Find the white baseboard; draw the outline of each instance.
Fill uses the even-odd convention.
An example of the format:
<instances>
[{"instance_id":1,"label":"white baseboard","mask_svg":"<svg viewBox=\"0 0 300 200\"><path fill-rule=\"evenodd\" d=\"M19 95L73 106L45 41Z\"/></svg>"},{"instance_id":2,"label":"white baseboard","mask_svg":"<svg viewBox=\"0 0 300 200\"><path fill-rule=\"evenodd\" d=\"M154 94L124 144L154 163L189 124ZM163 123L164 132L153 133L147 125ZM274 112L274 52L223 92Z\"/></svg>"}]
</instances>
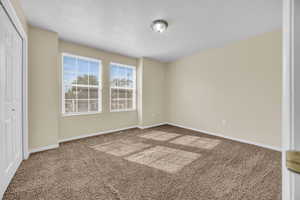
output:
<instances>
[{"instance_id":1,"label":"white baseboard","mask_svg":"<svg viewBox=\"0 0 300 200\"><path fill-rule=\"evenodd\" d=\"M164 123L160 123L146 126L138 126L139 129L146 129L160 126L168 124L167 122L162 122Z\"/></svg>"},{"instance_id":2,"label":"white baseboard","mask_svg":"<svg viewBox=\"0 0 300 200\"><path fill-rule=\"evenodd\" d=\"M167 124L168 123L158 123L160 124L156 124L148 126L139 126L137 125L123 128L117 129L115 129L103 131L96 133L87 134L73 137L60 140L59 139L59 143L67 142L69 141L81 139L96 136L101 135L108 134L120 131L122 131L135 128L145 129L159 126ZM30 150L30 154L33 153L44 151L57 148L59 147L59 144L53 144L55 145L50 145L43 147L41 147L33 149Z\"/></svg>"},{"instance_id":3,"label":"white baseboard","mask_svg":"<svg viewBox=\"0 0 300 200\"><path fill-rule=\"evenodd\" d=\"M28 151L28 148L26 152L24 152L24 155L23 160L27 160L28 159L30 155L30 151Z\"/></svg>"},{"instance_id":4,"label":"white baseboard","mask_svg":"<svg viewBox=\"0 0 300 200\"><path fill-rule=\"evenodd\" d=\"M269 149L282 152L282 149L277 147L272 146L258 143L245 140L231 137L220 134L213 133L205 130L202 130L194 128L188 127L174 123L168 123L170 122L166 123L166 124L178 127L195 131L206 134L214 136L220 137L231 140L243 143L250 144L258 146Z\"/></svg>"},{"instance_id":5,"label":"white baseboard","mask_svg":"<svg viewBox=\"0 0 300 200\"><path fill-rule=\"evenodd\" d=\"M44 151L52 149L55 149L59 147L59 144L52 144L54 145L50 145L42 147L35 148L30 150L30 154L33 153Z\"/></svg>"},{"instance_id":6,"label":"white baseboard","mask_svg":"<svg viewBox=\"0 0 300 200\"><path fill-rule=\"evenodd\" d=\"M74 137L65 139L59 140L59 143L67 142L69 141L81 139L85 138L90 137L106 134L114 133L115 132L122 131L135 128L144 129L151 128L167 124L168 123L158 123L160 124L156 124L148 126L139 126L137 125L123 128L117 129L115 129L103 131L96 133L87 134Z\"/></svg>"},{"instance_id":7,"label":"white baseboard","mask_svg":"<svg viewBox=\"0 0 300 200\"><path fill-rule=\"evenodd\" d=\"M231 137L220 134L214 133L204 130L202 130L185 126L174 123L166 122L163 123L155 124L147 126L139 126L137 125L118 129L114 129L105 131L103 131L96 133L82 135L70 138L59 140L59 143L61 143L85 138L90 137L101 135L108 134L120 131L136 128L142 129L146 129L155 127L163 125L170 125L195 131L198 132L210 135L224 138L243 143L250 144L277 151L282 151L281 148L276 147L268 145L258 143L245 140ZM59 147L59 144L53 144L55 145L50 145L33 149L30 150L30 154L33 153L44 151L57 148Z\"/></svg>"},{"instance_id":8,"label":"white baseboard","mask_svg":"<svg viewBox=\"0 0 300 200\"><path fill-rule=\"evenodd\" d=\"M125 130L136 128L138 128L137 124L136 126L124 127L126 128L115 129L103 131L96 133L86 134L78 136L73 137L60 140L59 139L59 143L67 142L69 141L81 139L85 138L90 137L101 135L112 133Z\"/></svg>"}]
</instances>

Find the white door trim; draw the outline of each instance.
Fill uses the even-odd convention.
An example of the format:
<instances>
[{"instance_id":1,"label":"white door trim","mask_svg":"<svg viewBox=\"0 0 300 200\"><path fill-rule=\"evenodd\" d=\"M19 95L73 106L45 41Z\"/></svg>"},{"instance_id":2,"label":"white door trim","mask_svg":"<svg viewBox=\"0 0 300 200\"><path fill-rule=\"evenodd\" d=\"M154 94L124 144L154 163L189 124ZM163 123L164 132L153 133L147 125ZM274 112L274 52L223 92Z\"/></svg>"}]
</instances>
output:
<instances>
[{"instance_id":1,"label":"white door trim","mask_svg":"<svg viewBox=\"0 0 300 200\"><path fill-rule=\"evenodd\" d=\"M23 154L23 159L28 159L29 155L28 144L28 63L28 39L27 34L23 27L21 22L17 15L17 14L13 6L10 1L11 0L0 0L1 3L11 19L13 23L20 35L22 39L23 45L23 56L22 61L23 59L22 74L22 82L23 86L22 91L22 140L23 148L22 146Z\"/></svg>"},{"instance_id":2,"label":"white door trim","mask_svg":"<svg viewBox=\"0 0 300 200\"><path fill-rule=\"evenodd\" d=\"M295 189L294 174L287 170L286 165L286 158L285 151L294 149L294 144L293 140L294 136L294 4L295 0L283 0L283 49L282 88L282 151L283 149L282 158L282 200L295 200Z\"/></svg>"}]
</instances>

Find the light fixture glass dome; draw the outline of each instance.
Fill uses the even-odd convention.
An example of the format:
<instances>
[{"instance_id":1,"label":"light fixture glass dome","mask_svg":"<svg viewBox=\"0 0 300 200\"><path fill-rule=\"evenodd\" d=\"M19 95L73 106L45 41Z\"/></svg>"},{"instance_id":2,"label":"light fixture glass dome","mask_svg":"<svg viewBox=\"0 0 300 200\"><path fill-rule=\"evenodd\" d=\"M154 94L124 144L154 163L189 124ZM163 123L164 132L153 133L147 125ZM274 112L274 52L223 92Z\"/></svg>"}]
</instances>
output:
<instances>
[{"instance_id":1,"label":"light fixture glass dome","mask_svg":"<svg viewBox=\"0 0 300 200\"><path fill-rule=\"evenodd\" d=\"M152 22L151 26L152 30L159 33L163 33L167 29L168 25L167 21L159 19L160 20L156 20Z\"/></svg>"}]
</instances>

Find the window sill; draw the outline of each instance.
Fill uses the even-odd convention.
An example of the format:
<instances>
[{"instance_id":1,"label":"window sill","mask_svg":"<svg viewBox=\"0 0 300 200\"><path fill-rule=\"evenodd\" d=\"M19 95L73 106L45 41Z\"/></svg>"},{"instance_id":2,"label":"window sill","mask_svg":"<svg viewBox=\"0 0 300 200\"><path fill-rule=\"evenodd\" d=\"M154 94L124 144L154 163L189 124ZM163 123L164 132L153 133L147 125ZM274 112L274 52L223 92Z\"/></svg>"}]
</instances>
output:
<instances>
[{"instance_id":1,"label":"window sill","mask_svg":"<svg viewBox=\"0 0 300 200\"><path fill-rule=\"evenodd\" d=\"M62 117L65 117L78 116L93 115L100 114L103 112L101 111L97 112L92 112L78 113L62 113Z\"/></svg>"},{"instance_id":2,"label":"window sill","mask_svg":"<svg viewBox=\"0 0 300 200\"><path fill-rule=\"evenodd\" d=\"M127 109L125 110L110 110L111 113L126 112L132 112L137 110L135 109Z\"/></svg>"}]
</instances>

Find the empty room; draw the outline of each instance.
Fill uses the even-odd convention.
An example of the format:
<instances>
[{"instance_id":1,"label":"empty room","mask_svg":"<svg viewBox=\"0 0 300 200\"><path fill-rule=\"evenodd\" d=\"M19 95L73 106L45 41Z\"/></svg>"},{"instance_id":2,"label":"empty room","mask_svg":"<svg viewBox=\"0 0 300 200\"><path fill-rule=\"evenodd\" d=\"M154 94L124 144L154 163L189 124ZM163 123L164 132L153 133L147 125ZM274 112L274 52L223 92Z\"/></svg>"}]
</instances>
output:
<instances>
[{"instance_id":1,"label":"empty room","mask_svg":"<svg viewBox=\"0 0 300 200\"><path fill-rule=\"evenodd\" d=\"M297 50L300 46L296 44L298 15L294 13L300 9L294 0L232 0L228 1L210 0L153 0L149 1L133 0L0 0L0 194L0 199L9 200L176 200L297 200L300 196L296 189L300 184L300 153L296 150L300 146L297 111L298 89L296 80Z\"/></svg>"}]
</instances>

